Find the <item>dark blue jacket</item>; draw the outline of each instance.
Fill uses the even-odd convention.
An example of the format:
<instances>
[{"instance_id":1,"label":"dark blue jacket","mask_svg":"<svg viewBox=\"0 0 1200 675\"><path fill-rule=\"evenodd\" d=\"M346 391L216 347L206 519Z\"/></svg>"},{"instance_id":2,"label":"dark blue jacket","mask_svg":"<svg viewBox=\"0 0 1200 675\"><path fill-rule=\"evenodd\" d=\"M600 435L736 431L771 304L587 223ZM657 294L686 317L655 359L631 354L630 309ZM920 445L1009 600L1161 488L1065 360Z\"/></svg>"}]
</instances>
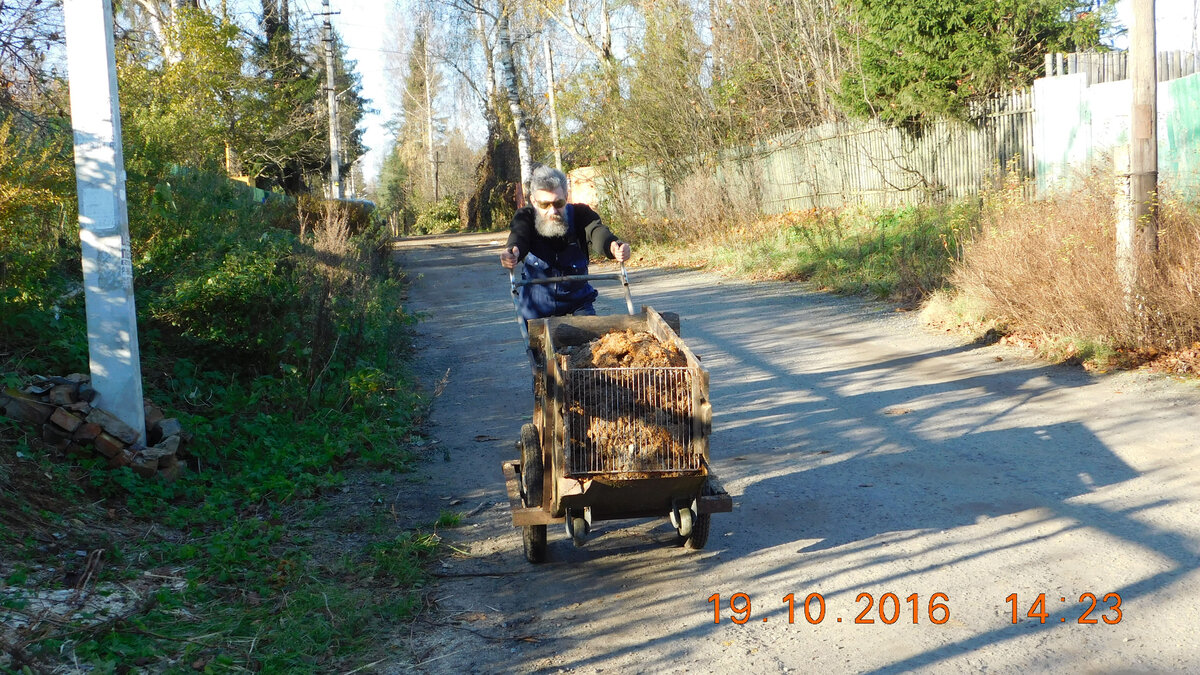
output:
<instances>
[{"instance_id":1,"label":"dark blue jacket","mask_svg":"<svg viewBox=\"0 0 1200 675\"><path fill-rule=\"evenodd\" d=\"M529 279L588 274L588 249L597 255L612 258L611 243L618 240L601 221L599 215L585 204L569 204L566 208L567 235L560 237L545 237L536 232L535 215L531 206L517 210L512 222L506 248L518 247L525 263L522 273L522 279ZM599 293L587 282L567 282L547 285L531 285L520 288L518 299L521 316L526 319L568 315L593 302Z\"/></svg>"}]
</instances>

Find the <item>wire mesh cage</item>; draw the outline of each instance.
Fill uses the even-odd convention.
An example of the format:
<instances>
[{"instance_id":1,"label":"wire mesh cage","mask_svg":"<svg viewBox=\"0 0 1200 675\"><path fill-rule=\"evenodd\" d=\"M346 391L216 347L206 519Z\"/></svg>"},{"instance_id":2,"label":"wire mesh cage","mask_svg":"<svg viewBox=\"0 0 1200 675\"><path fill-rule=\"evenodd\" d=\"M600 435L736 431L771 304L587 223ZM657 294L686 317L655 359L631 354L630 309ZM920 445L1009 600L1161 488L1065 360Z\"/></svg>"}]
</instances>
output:
<instances>
[{"instance_id":1,"label":"wire mesh cage","mask_svg":"<svg viewBox=\"0 0 1200 675\"><path fill-rule=\"evenodd\" d=\"M693 440L694 420L694 382L696 375L689 367L633 367L629 368L589 368L564 370L564 417L566 473L571 476L603 474L658 474L701 470L702 458Z\"/></svg>"}]
</instances>

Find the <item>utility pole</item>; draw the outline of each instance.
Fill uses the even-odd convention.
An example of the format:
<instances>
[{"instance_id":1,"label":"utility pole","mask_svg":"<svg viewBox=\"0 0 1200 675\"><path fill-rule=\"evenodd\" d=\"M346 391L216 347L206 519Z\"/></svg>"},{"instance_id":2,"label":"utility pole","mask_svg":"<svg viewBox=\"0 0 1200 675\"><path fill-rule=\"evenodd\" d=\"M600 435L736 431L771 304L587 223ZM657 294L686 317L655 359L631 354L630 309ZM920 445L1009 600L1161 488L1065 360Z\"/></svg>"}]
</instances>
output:
<instances>
[{"instance_id":1,"label":"utility pole","mask_svg":"<svg viewBox=\"0 0 1200 675\"><path fill-rule=\"evenodd\" d=\"M562 157L559 139L559 131L556 107L556 97L553 60L549 34L547 33L545 37L544 47L546 66L549 106L551 124L550 128L556 168L562 172Z\"/></svg>"},{"instance_id":2,"label":"utility pole","mask_svg":"<svg viewBox=\"0 0 1200 675\"><path fill-rule=\"evenodd\" d=\"M434 170L433 174L434 182L434 202L438 201L440 199L440 195L439 188L440 190L439 175L440 165L444 160L440 160L440 152L435 152L433 159Z\"/></svg>"},{"instance_id":3,"label":"utility pole","mask_svg":"<svg viewBox=\"0 0 1200 675\"><path fill-rule=\"evenodd\" d=\"M93 403L111 413L138 433L140 442L146 441L144 403L135 307L124 168L113 35L112 0L65 0L63 4L74 149L91 382L99 397Z\"/></svg>"},{"instance_id":4,"label":"utility pole","mask_svg":"<svg viewBox=\"0 0 1200 675\"><path fill-rule=\"evenodd\" d=\"M330 0L323 0L324 16L323 34L322 42L324 43L328 98L331 177L331 198L342 199L344 195L340 175L340 160L341 156L338 120L337 115L337 94L334 75L333 31L330 18L333 13L330 9Z\"/></svg>"},{"instance_id":5,"label":"utility pole","mask_svg":"<svg viewBox=\"0 0 1200 675\"><path fill-rule=\"evenodd\" d=\"M1118 188L1116 235L1116 264L1118 276L1123 288L1126 310L1136 310L1135 294L1138 284L1148 280L1140 265L1153 262L1157 249L1157 75L1154 0L1133 0L1133 22L1129 52L1132 98L1129 144L1127 148L1118 148L1116 153Z\"/></svg>"},{"instance_id":6,"label":"utility pole","mask_svg":"<svg viewBox=\"0 0 1200 675\"><path fill-rule=\"evenodd\" d=\"M1134 19L1131 40L1131 68L1132 98L1130 144L1130 172L1134 244L1138 253L1152 257L1157 252L1157 199L1158 165L1157 140L1157 82L1155 20L1155 0L1133 0Z\"/></svg>"},{"instance_id":7,"label":"utility pole","mask_svg":"<svg viewBox=\"0 0 1200 675\"><path fill-rule=\"evenodd\" d=\"M425 103L425 122L427 158L433 174L434 201L438 201L438 190L437 177L438 169L434 141L434 126L431 91L432 87L432 76L429 54L430 24L426 21L424 31L423 64L423 83Z\"/></svg>"}]
</instances>

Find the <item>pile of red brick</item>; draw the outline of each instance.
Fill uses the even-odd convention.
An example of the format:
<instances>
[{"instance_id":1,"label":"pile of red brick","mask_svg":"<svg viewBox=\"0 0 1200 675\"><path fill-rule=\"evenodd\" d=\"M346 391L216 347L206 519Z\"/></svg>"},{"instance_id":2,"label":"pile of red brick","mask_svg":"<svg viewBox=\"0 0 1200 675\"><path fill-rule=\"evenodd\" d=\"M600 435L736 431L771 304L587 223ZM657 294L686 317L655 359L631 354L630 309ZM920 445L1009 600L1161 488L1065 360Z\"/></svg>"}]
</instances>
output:
<instances>
[{"instance_id":1,"label":"pile of red brick","mask_svg":"<svg viewBox=\"0 0 1200 675\"><path fill-rule=\"evenodd\" d=\"M87 375L73 374L66 377L39 377L30 385L19 391L11 390L0 392L0 410L5 416L40 427L43 441L49 447L68 456L87 456L93 453L105 458L110 468L128 467L135 473L146 478L160 477L169 481L176 480L184 466L181 457L182 446L188 438L177 419L164 417L163 412L149 401L145 401L145 427L149 439L142 439L136 431L109 412L91 405L96 395Z\"/></svg>"}]
</instances>

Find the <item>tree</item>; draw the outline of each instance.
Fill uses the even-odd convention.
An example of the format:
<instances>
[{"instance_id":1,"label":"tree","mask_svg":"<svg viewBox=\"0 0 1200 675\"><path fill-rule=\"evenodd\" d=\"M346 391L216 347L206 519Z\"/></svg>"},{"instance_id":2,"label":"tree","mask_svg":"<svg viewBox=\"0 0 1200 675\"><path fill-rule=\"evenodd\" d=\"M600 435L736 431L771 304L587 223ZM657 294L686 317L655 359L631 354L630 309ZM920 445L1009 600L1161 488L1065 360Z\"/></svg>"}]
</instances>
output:
<instances>
[{"instance_id":1,"label":"tree","mask_svg":"<svg viewBox=\"0 0 1200 675\"><path fill-rule=\"evenodd\" d=\"M17 0L0 3L0 113L5 115L16 112L31 113L48 104L53 110L45 110L66 116L59 97L47 97L56 86L55 78L46 72L46 55L63 42L63 30L61 8L41 0Z\"/></svg>"},{"instance_id":2,"label":"tree","mask_svg":"<svg viewBox=\"0 0 1200 675\"><path fill-rule=\"evenodd\" d=\"M218 168L223 164L226 144L242 148L253 143L255 127L241 123L251 111L255 81L242 73L243 58L241 38L238 29L201 10L187 9L178 11L170 42L178 48L179 59L148 64L136 44L124 44L120 66L122 117L125 134L132 142L126 158L131 162L148 161L155 167L161 168L168 164ZM150 170L152 165L144 165L141 170Z\"/></svg>"},{"instance_id":3,"label":"tree","mask_svg":"<svg viewBox=\"0 0 1200 675\"><path fill-rule=\"evenodd\" d=\"M969 102L998 92L1029 84L1042 66L1044 53L1095 48L1111 21L1113 0L1052 0L912 0L902 3L883 3L866 0L853 0L854 23L844 38L857 55L858 65L843 75L840 100L850 113L897 123L910 123L945 117L966 117Z\"/></svg>"},{"instance_id":4,"label":"tree","mask_svg":"<svg viewBox=\"0 0 1200 675\"><path fill-rule=\"evenodd\" d=\"M704 86L706 47L700 42L691 8L681 1L663 0L646 7L644 16L646 37L633 55L633 64L629 71L629 95L620 112L624 129L620 151L628 162L655 168L670 185L677 182L705 161L719 145L721 121Z\"/></svg>"},{"instance_id":5,"label":"tree","mask_svg":"<svg viewBox=\"0 0 1200 675\"><path fill-rule=\"evenodd\" d=\"M497 21L497 29L500 67L506 97L513 125L520 163L522 186L528 186L532 167L531 144L526 116L521 104L520 87L515 64L514 49L509 23L509 16L507 8L502 8Z\"/></svg>"},{"instance_id":6,"label":"tree","mask_svg":"<svg viewBox=\"0 0 1200 675\"><path fill-rule=\"evenodd\" d=\"M439 99L442 78L430 53L429 21L420 21L410 32L397 21L395 28L395 43L407 46L407 58L398 64L394 58L391 62L401 69L400 87L393 94L398 104L398 118L391 123L397 134L387 160L395 166L386 176L381 176L379 188L385 194L404 195L403 203L418 211L427 207L434 197L434 167L432 163L439 147L444 129L444 118L436 112L435 107ZM398 180L403 181L403 186L390 183Z\"/></svg>"},{"instance_id":7,"label":"tree","mask_svg":"<svg viewBox=\"0 0 1200 675\"><path fill-rule=\"evenodd\" d=\"M714 0L709 4L713 37L713 91L714 103L735 135L730 142L744 142L747 138L805 126L840 117L835 101L842 74L850 65L849 56L839 37L847 28L849 19L844 2L837 0L762 0L755 2L739 2L732 0Z\"/></svg>"}]
</instances>

